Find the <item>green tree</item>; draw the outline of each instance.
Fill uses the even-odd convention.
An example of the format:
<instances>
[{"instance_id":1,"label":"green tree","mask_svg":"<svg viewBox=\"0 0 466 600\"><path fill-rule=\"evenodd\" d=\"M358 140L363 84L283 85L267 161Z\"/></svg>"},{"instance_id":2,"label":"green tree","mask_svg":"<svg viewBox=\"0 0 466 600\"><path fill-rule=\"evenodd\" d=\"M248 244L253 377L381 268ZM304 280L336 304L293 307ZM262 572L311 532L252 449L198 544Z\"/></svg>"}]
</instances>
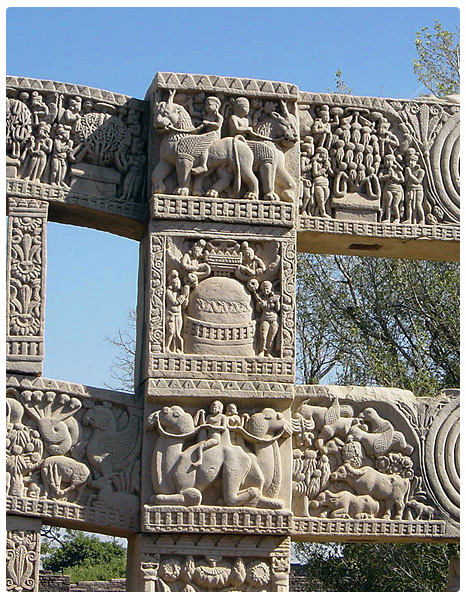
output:
<instances>
[{"instance_id":1,"label":"green tree","mask_svg":"<svg viewBox=\"0 0 466 600\"><path fill-rule=\"evenodd\" d=\"M456 544L347 543L341 544L332 543L326 544L296 544L295 550L298 557L307 564L308 575L313 587L323 591L348 592L429 592L442 591L446 588L449 559L459 552Z\"/></svg>"},{"instance_id":2,"label":"green tree","mask_svg":"<svg viewBox=\"0 0 466 600\"><path fill-rule=\"evenodd\" d=\"M414 71L420 82L433 94L439 97L460 93L460 58L459 31L451 32L444 30L440 22L435 20L432 32L428 27L423 27L416 35L415 43L418 56L414 61Z\"/></svg>"},{"instance_id":3,"label":"green tree","mask_svg":"<svg viewBox=\"0 0 466 600\"><path fill-rule=\"evenodd\" d=\"M57 573L70 575L72 584L81 581L88 581L109 580L113 578L124 578L126 574L126 549L115 540L109 541L103 541L98 536L78 531L68 530L63 534L59 533L55 527L41 543L42 559L42 565L44 569Z\"/></svg>"},{"instance_id":4,"label":"green tree","mask_svg":"<svg viewBox=\"0 0 466 600\"><path fill-rule=\"evenodd\" d=\"M298 260L297 310L298 366L303 383L318 383L326 376L341 385L375 385L408 389L419 395L434 395L442 388L459 387L459 264L437 261L414 261L359 257L307 255L301 254Z\"/></svg>"}]
</instances>

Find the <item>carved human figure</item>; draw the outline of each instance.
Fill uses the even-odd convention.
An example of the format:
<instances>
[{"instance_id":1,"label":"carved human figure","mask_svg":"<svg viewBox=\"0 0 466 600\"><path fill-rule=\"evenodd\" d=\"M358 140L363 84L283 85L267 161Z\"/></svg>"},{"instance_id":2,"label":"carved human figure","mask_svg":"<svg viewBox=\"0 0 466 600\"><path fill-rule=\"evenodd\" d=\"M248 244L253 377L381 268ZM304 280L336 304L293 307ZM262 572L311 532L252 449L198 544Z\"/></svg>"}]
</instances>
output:
<instances>
[{"instance_id":1,"label":"carved human figure","mask_svg":"<svg viewBox=\"0 0 466 600\"><path fill-rule=\"evenodd\" d=\"M134 138L132 141L129 155L127 156L123 153L118 153L119 161L121 162L122 170L125 174L122 189L121 198L128 200L138 200L140 192L143 186L144 180L144 167L146 163L146 156L144 150L144 142L139 138Z\"/></svg>"},{"instance_id":2,"label":"carved human figure","mask_svg":"<svg viewBox=\"0 0 466 600\"><path fill-rule=\"evenodd\" d=\"M330 114L330 110L328 105L323 105L316 109L317 116L314 121L311 128L311 133L313 134L316 148L324 148L329 149L332 138Z\"/></svg>"},{"instance_id":3,"label":"carved human figure","mask_svg":"<svg viewBox=\"0 0 466 600\"><path fill-rule=\"evenodd\" d=\"M181 281L177 270L173 270L169 273L166 294L166 305L167 309L166 324L166 347L167 351L177 353L183 353L184 345L184 341L182 336L183 318L183 310L188 306L189 298L189 286L186 285L182 287Z\"/></svg>"},{"instance_id":4,"label":"carved human figure","mask_svg":"<svg viewBox=\"0 0 466 600\"><path fill-rule=\"evenodd\" d=\"M312 158L314 154L314 142L310 143L302 143L301 148L301 192L300 211L305 214L313 215L314 201L312 193L312 183L309 177L312 170ZM312 140L313 138L308 138Z\"/></svg>"},{"instance_id":5,"label":"carved human figure","mask_svg":"<svg viewBox=\"0 0 466 600\"><path fill-rule=\"evenodd\" d=\"M199 460L197 464L202 464L202 452L218 445L221 440L222 434L228 426L228 419L223 413L224 409L223 402L216 400L210 404L209 412L206 416L205 424L198 439L201 441L205 440L204 444L200 445Z\"/></svg>"},{"instance_id":6,"label":"carved human figure","mask_svg":"<svg viewBox=\"0 0 466 600\"><path fill-rule=\"evenodd\" d=\"M269 281L265 281L260 284L259 292L256 291L255 286L249 286L255 296L257 309L260 313L258 348L258 356L263 356L270 357L272 353L279 328L280 296L274 293L273 284ZM251 280L252 282L257 280Z\"/></svg>"},{"instance_id":7,"label":"carved human figure","mask_svg":"<svg viewBox=\"0 0 466 600\"><path fill-rule=\"evenodd\" d=\"M381 221L386 222L392 222L393 215L393 222L400 223L400 211L404 195L402 184L404 179L402 168L393 154L387 154L384 158L384 163L383 170L379 175L379 180L383 183L382 194Z\"/></svg>"},{"instance_id":8,"label":"carved human figure","mask_svg":"<svg viewBox=\"0 0 466 600\"><path fill-rule=\"evenodd\" d=\"M206 254L207 242L203 239L201 239L196 241L188 251L184 253L181 259L181 264L184 270L190 275L196 276L191 282L198 282L210 275L211 271L210 265L205 260Z\"/></svg>"},{"instance_id":9,"label":"carved human figure","mask_svg":"<svg viewBox=\"0 0 466 600\"><path fill-rule=\"evenodd\" d=\"M405 168L406 206L404 223L414 223L425 224L424 200L424 194L423 181L425 172L418 163L418 155L413 148L409 148L406 152L406 160L407 164Z\"/></svg>"},{"instance_id":10,"label":"carved human figure","mask_svg":"<svg viewBox=\"0 0 466 600\"><path fill-rule=\"evenodd\" d=\"M56 129L53 145L51 168L51 184L54 185L64 187L68 187L64 182L67 172L68 165L67 160L73 148L73 143L70 137L70 129L66 126L59 124Z\"/></svg>"},{"instance_id":11,"label":"carved human figure","mask_svg":"<svg viewBox=\"0 0 466 600\"><path fill-rule=\"evenodd\" d=\"M249 134L254 134L254 130L251 124L251 120L249 116L250 108L250 104L248 99L244 97L240 97L232 100L231 104L233 109L233 114L229 117L228 126L229 134L233 137L241 135L247 138Z\"/></svg>"},{"instance_id":12,"label":"carved human figure","mask_svg":"<svg viewBox=\"0 0 466 600\"><path fill-rule=\"evenodd\" d=\"M210 137L212 144L216 139L220 139L220 134L223 123L223 117L220 112L221 102L217 97L213 96L206 97L205 106L205 114L200 125L191 132L192 133L200 134L213 132L216 134ZM208 171L208 163L209 146L204 146L198 159L199 165L191 169L192 175L198 175Z\"/></svg>"},{"instance_id":13,"label":"carved human figure","mask_svg":"<svg viewBox=\"0 0 466 600\"><path fill-rule=\"evenodd\" d=\"M37 135L30 138L27 147L26 152L29 158L28 168L24 177L26 179L37 183L39 183L47 165L47 158L52 150L53 140L49 137L50 131L50 127L48 124L41 122L38 126Z\"/></svg>"},{"instance_id":14,"label":"carved human figure","mask_svg":"<svg viewBox=\"0 0 466 600\"><path fill-rule=\"evenodd\" d=\"M37 126L41 123L44 123L49 113L49 109L47 105L43 100L40 94L36 91L32 91L31 95L30 104L30 108L32 115L32 122L33 126Z\"/></svg>"},{"instance_id":15,"label":"carved human figure","mask_svg":"<svg viewBox=\"0 0 466 600\"><path fill-rule=\"evenodd\" d=\"M235 276L242 281L248 281L252 278L256 278L261 274L265 272L266 268L264 261L259 257L256 254L253 248L245 241L241 243L241 263L237 268L235 272Z\"/></svg>"},{"instance_id":16,"label":"carved human figure","mask_svg":"<svg viewBox=\"0 0 466 600\"><path fill-rule=\"evenodd\" d=\"M315 206L318 212L318 215L325 218L330 218L330 216L327 212L326 207L326 203L330 195L329 180L329 176L332 172L327 149L322 147L316 149L316 153L312 160L312 171L313 183L312 194Z\"/></svg>"}]
</instances>

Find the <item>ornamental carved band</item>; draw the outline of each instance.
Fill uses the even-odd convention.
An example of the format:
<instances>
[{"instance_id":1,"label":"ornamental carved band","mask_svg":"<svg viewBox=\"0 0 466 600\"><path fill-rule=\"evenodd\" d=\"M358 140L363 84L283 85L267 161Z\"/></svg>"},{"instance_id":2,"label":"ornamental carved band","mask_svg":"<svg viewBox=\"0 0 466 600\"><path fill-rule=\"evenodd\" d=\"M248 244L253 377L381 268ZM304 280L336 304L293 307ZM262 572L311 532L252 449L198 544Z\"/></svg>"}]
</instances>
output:
<instances>
[{"instance_id":1,"label":"ornamental carved band","mask_svg":"<svg viewBox=\"0 0 466 600\"><path fill-rule=\"evenodd\" d=\"M296 252L455 260L459 257L459 98L400 100L302 92L293 84L218 76L158 73L143 100L78 85L15 77L7 77L8 319L7 326L7 511L15 522L9 527L7 558L8 588L13 591L37 591L39 523L129 537L127 591L164 592L287 592L290 541L456 541L459 537L459 390L445 390L435 398L419 398L402 389L295 385ZM47 220L95 228L141 241L134 395L43 378Z\"/></svg>"}]
</instances>

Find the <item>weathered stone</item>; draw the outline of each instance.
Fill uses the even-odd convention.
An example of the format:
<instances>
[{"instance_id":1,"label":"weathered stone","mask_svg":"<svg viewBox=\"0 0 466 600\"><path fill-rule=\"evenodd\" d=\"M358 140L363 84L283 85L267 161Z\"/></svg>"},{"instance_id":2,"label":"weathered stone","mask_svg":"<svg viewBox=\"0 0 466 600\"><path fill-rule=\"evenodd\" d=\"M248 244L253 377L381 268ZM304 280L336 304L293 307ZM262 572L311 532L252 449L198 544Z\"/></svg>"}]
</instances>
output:
<instances>
[{"instance_id":1,"label":"weathered stone","mask_svg":"<svg viewBox=\"0 0 466 600\"><path fill-rule=\"evenodd\" d=\"M459 104L456 98L399 100L300 92L293 84L229 77L158 72L144 101L84 86L16 77L7 77L6 152L8 209L7 440L7 529L7 589L37 592L40 522L130 537L127 591L287 592L290 538L314 541L456 541L459 537L459 391L447 390L435 398L416 398L411 392L384 388L295 385L295 291L296 251L442 260L459 260ZM42 378L47 220L87 226L141 240L135 394L126 394Z\"/></svg>"}]
</instances>

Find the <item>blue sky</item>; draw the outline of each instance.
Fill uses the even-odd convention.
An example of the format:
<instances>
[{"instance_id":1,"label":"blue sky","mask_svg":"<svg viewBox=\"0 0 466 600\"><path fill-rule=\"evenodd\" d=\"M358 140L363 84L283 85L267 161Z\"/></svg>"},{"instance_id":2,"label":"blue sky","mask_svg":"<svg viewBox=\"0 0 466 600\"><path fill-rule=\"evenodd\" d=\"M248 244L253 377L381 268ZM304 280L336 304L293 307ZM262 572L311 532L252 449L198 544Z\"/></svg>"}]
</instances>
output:
<instances>
[{"instance_id":1,"label":"blue sky","mask_svg":"<svg viewBox=\"0 0 466 600\"><path fill-rule=\"evenodd\" d=\"M356 95L413 98L425 91L413 74L415 33L425 26L432 27L435 19L439 19L446 30L454 30L460 23L459 9L452 7L374 8L191 8L8 8L6 15L6 74L84 84L142 98L157 70L239 76L293 82L306 91L327 91L334 87L335 72L340 69L344 80ZM136 242L100 232L50 223L48 234L48 283L45 376L98 386L110 381L110 369L114 350L104 339L124 327L127 312L136 302L138 247Z\"/></svg>"}]
</instances>

